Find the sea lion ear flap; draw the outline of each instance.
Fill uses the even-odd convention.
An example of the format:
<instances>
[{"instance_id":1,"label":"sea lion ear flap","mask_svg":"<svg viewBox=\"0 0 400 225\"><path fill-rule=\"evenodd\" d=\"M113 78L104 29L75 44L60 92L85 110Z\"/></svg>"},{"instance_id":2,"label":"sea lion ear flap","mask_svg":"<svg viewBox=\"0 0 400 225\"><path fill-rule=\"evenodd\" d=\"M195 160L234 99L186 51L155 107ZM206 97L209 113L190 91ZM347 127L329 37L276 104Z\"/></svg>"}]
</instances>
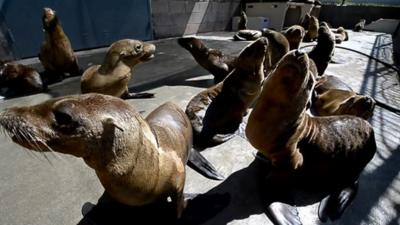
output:
<instances>
[{"instance_id":1,"label":"sea lion ear flap","mask_svg":"<svg viewBox=\"0 0 400 225\"><path fill-rule=\"evenodd\" d=\"M103 128L104 131L111 131L111 129L115 129L116 128L122 132L124 131L124 129L117 125L113 118L109 117L106 118L102 120Z\"/></svg>"}]
</instances>

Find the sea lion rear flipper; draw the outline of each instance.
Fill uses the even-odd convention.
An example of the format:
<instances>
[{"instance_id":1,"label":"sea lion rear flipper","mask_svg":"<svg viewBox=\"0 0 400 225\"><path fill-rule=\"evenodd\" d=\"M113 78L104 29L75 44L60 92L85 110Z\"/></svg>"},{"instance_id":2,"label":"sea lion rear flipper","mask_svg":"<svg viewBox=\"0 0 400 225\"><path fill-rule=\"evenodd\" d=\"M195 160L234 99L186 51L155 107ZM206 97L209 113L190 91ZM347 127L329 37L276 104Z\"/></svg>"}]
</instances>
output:
<instances>
[{"instance_id":1,"label":"sea lion rear flipper","mask_svg":"<svg viewBox=\"0 0 400 225\"><path fill-rule=\"evenodd\" d=\"M267 207L267 210L268 216L275 225L288 225L286 224L295 225L302 225L302 223L298 214L299 214L296 207L291 205L279 202L274 202Z\"/></svg>"},{"instance_id":2,"label":"sea lion rear flipper","mask_svg":"<svg viewBox=\"0 0 400 225\"><path fill-rule=\"evenodd\" d=\"M321 222L325 222L329 219L328 218L332 221L339 219L344 212L345 210L351 203L354 199L357 193L358 189L358 181L357 181L352 185L347 187L338 192L332 194L324 198L320 203L318 210L318 216Z\"/></svg>"},{"instance_id":3,"label":"sea lion rear flipper","mask_svg":"<svg viewBox=\"0 0 400 225\"><path fill-rule=\"evenodd\" d=\"M204 176L210 179L217 180L223 180L224 176L220 174L212 164L199 152L191 148L190 152L187 165L194 170Z\"/></svg>"}]
</instances>

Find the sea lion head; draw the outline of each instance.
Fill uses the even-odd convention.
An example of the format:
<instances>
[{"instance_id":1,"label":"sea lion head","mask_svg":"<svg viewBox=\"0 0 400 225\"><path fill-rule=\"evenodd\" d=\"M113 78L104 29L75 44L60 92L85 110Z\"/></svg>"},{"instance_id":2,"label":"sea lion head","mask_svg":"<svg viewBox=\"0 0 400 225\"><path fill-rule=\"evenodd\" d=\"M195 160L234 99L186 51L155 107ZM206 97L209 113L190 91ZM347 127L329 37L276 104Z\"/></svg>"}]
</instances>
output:
<instances>
[{"instance_id":1,"label":"sea lion head","mask_svg":"<svg viewBox=\"0 0 400 225\"><path fill-rule=\"evenodd\" d=\"M100 158L104 161L110 159L110 155L117 154L123 144L120 143L125 141L124 135L127 131L137 113L131 106L120 99L110 96L98 94L86 94L82 95L74 95L51 99L40 104L29 106L8 108L0 114L0 124L13 141L22 146L30 150L41 152L52 151L69 154L86 159L95 156Z\"/></svg>"},{"instance_id":2,"label":"sea lion head","mask_svg":"<svg viewBox=\"0 0 400 225\"><path fill-rule=\"evenodd\" d=\"M241 70L244 71L259 71L259 69L263 69L263 61L264 61L268 46L268 40L266 37L262 37L246 46L239 54L239 58L238 56L236 68Z\"/></svg>"},{"instance_id":3,"label":"sea lion head","mask_svg":"<svg viewBox=\"0 0 400 225\"><path fill-rule=\"evenodd\" d=\"M360 95L354 95L341 104L336 112L337 115L355 115L363 118L367 120L368 119L373 115L373 111L376 103L375 100L368 96Z\"/></svg>"},{"instance_id":4,"label":"sea lion head","mask_svg":"<svg viewBox=\"0 0 400 225\"><path fill-rule=\"evenodd\" d=\"M290 27L284 32L285 37L288 39L290 45L290 49L293 50L293 49L297 49L302 41L305 35L305 30L302 26L296 25L294 25Z\"/></svg>"},{"instance_id":5,"label":"sea lion head","mask_svg":"<svg viewBox=\"0 0 400 225\"><path fill-rule=\"evenodd\" d=\"M123 39L113 43L109 48L107 53L103 65L107 68L102 68L108 70L116 67L119 62L121 62L131 68L140 63L145 62L153 58L154 58L154 54L156 49L155 45L148 43L143 42L139 40L129 39Z\"/></svg>"},{"instance_id":6,"label":"sea lion head","mask_svg":"<svg viewBox=\"0 0 400 225\"><path fill-rule=\"evenodd\" d=\"M292 168L298 168L302 163L302 159L301 155L292 153L298 152L293 144L296 140L290 137L306 117L307 104L311 101L311 95L315 81L309 70L309 64L310 60L307 54L298 50L292 50L285 55L278 63L275 69L264 81L263 89L253 110L250 114L246 128L246 135L251 144L265 155L276 166L285 166L289 162ZM282 160L289 156L290 160ZM286 150L280 151L284 148Z\"/></svg>"},{"instance_id":7,"label":"sea lion head","mask_svg":"<svg viewBox=\"0 0 400 225\"><path fill-rule=\"evenodd\" d=\"M266 107L266 111L269 106L270 105L279 110L278 114L284 114L286 118L298 119L301 114L305 112L307 106L311 100L311 96L315 81L314 77L310 71L310 60L307 54L298 50L292 50L285 55L278 63L277 67L265 81L263 89L267 90L269 91L264 92L262 97Z\"/></svg>"},{"instance_id":8,"label":"sea lion head","mask_svg":"<svg viewBox=\"0 0 400 225\"><path fill-rule=\"evenodd\" d=\"M43 28L45 31L50 31L55 28L55 27L59 22L55 11L50 8L46 7L44 8L43 9L43 14L42 18Z\"/></svg>"},{"instance_id":9,"label":"sea lion head","mask_svg":"<svg viewBox=\"0 0 400 225\"><path fill-rule=\"evenodd\" d=\"M330 50L332 55L333 54L333 50L335 46L335 36L328 26L322 25L321 25L318 30L318 45L328 50L329 52Z\"/></svg>"},{"instance_id":10,"label":"sea lion head","mask_svg":"<svg viewBox=\"0 0 400 225\"><path fill-rule=\"evenodd\" d=\"M194 37L181 37L180 39L179 37L177 41L180 46L191 52L194 50L201 51L206 51L208 50L206 46L205 46L201 40Z\"/></svg>"}]
</instances>

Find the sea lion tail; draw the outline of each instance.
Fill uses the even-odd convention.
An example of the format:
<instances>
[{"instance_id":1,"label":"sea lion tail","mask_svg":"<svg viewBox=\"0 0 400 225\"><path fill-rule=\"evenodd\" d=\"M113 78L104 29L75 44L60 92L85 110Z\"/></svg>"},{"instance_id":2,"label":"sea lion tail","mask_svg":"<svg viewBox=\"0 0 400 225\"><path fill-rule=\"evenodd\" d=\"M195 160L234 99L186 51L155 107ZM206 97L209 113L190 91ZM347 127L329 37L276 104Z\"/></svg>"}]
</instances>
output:
<instances>
[{"instance_id":1,"label":"sea lion tail","mask_svg":"<svg viewBox=\"0 0 400 225\"><path fill-rule=\"evenodd\" d=\"M223 180L224 176L220 174L214 166L199 152L191 148L188 160L188 166L205 177L215 180Z\"/></svg>"}]
</instances>

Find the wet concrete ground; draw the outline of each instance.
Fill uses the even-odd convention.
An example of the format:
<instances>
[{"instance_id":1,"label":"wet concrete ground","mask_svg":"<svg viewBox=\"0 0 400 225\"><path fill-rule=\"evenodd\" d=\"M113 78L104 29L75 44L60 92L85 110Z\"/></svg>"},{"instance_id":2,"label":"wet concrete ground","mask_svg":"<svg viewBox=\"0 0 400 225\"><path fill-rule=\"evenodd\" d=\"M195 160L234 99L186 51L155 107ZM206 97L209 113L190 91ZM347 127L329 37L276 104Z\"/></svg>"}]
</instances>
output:
<instances>
[{"instance_id":1,"label":"wet concrete ground","mask_svg":"<svg viewBox=\"0 0 400 225\"><path fill-rule=\"evenodd\" d=\"M82 218L81 209L88 202L96 204L104 191L93 170L86 166L82 160L66 155L58 155L47 153L48 162L42 155L25 151L5 137L0 136L0 224L39 224L43 225L58 224L77 224ZM354 202L339 221L326 224L370 224L389 225L400 224L400 178L399 174L400 162L400 115L380 107L376 107L371 123L375 129L378 151L361 176L359 193ZM244 138L238 136L223 144L203 151L204 155L223 173L226 179L222 181L213 181L205 178L188 168L185 192L211 196L216 193L227 193L229 200L226 207L220 207L219 213L210 214L204 224L272 224L264 213L259 188L255 185L256 173L253 161L255 151ZM212 77L194 61L190 54L178 46L175 39L156 40L157 53L154 59L137 67L130 87L134 91L147 91L155 93L156 97L152 99L128 100L144 116L166 101L172 101L184 109L190 98L202 90L212 85ZM329 65L326 73L340 77L358 92L370 95L383 103L400 109L400 91L398 74L372 59L350 51L337 49L334 58L335 63ZM340 45L352 48L373 56L392 64L391 55L392 44L390 35L369 32L357 33L350 32L350 40ZM50 85L50 92L6 100L0 103L0 109L15 106L35 104L53 97L79 93L79 78L68 78L59 84ZM214 33L201 36L209 47L220 48L223 52L237 54L248 42L233 42L229 40L231 33ZM85 68L89 65L100 63L104 55L105 48L78 53L81 66ZM298 207L303 224L311 225L320 224L316 215L318 202L310 205ZM198 209L198 214L203 214L209 209L217 206L216 198L211 198ZM22 63L36 64L38 59L28 59ZM137 224L134 215L130 224ZM155 217L162 212L153 212Z\"/></svg>"}]
</instances>

